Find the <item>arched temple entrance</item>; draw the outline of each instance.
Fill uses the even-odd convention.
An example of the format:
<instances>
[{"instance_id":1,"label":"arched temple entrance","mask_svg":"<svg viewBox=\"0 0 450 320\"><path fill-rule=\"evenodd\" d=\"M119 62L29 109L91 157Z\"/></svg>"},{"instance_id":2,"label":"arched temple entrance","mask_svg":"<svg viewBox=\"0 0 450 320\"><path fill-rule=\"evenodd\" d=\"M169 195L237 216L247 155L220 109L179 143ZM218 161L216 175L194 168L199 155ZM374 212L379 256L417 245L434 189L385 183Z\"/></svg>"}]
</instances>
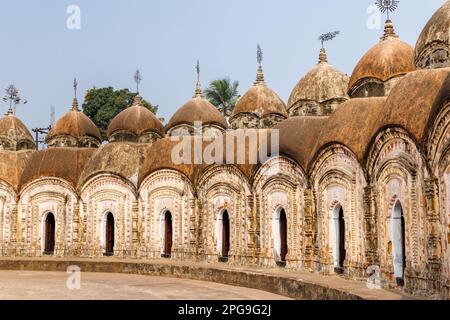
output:
<instances>
[{"instance_id":1,"label":"arched temple entrance","mask_svg":"<svg viewBox=\"0 0 450 320\"><path fill-rule=\"evenodd\" d=\"M394 273L396 281L399 286L404 286L404 274L406 266L406 259L405 236L405 221L403 212L403 208L400 201L397 201L393 209L391 221L392 242L393 246L393 259Z\"/></svg>"},{"instance_id":2,"label":"arched temple entrance","mask_svg":"<svg viewBox=\"0 0 450 320\"><path fill-rule=\"evenodd\" d=\"M230 248L230 221L228 211L225 210L222 214L221 233L221 257L220 261L224 262L228 260Z\"/></svg>"},{"instance_id":3,"label":"arched temple entrance","mask_svg":"<svg viewBox=\"0 0 450 320\"><path fill-rule=\"evenodd\" d=\"M280 246L281 244L280 253L280 257L281 261L285 262L286 260L286 256L288 251L287 236L287 218L284 209L282 209L280 213Z\"/></svg>"},{"instance_id":4,"label":"arched temple entrance","mask_svg":"<svg viewBox=\"0 0 450 320\"><path fill-rule=\"evenodd\" d=\"M333 233L331 237L333 240L332 248L333 246L333 253L334 269L336 273L343 273L346 256L345 228L345 224L344 213L343 207L339 204L334 208L332 216L331 231Z\"/></svg>"},{"instance_id":5,"label":"arched temple entrance","mask_svg":"<svg viewBox=\"0 0 450 320\"><path fill-rule=\"evenodd\" d=\"M54 214L50 212L46 215L44 223L44 252L43 250L44 255L53 255L55 250L55 219Z\"/></svg>"},{"instance_id":6,"label":"arched temple entrance","mask_svg":"<svg viewBox=\"0 0 450 320\"><path fill-rule=\"evenodd\" d=\"M279 208L275 214L273 222L273 236L275 255L277 261L276 262L278 266L286 266L286 257L288 252L287 231L288 230L287 225L287 218L285 210L283 208Z\"/></svg>"},{"instance_id":7,"label":"arched temple entrance","mask_svg":"<svg viewBox=\"0 0 450 320\"><path fill-rule=\"evenodd\" d=\"M163 216L163 243L164 245L163 250L162 257L166 258L170 258L172 253L172 231L173 233L172 226L172 216L170 211L166 211Z\"/></svg>"},{"instance_id":8,"label":"arched temple entrance","mask_svg":"<svg viewBox=\"0 0 450 320\"><path fill-rule=\"evenodd\" d=\"M105 228L105 247L104 245L105 250L104 255L107 256L113 256L114 254L115 234L115 223L113 213L109 212L106 217Z\"/></svg>"}]
</instances>

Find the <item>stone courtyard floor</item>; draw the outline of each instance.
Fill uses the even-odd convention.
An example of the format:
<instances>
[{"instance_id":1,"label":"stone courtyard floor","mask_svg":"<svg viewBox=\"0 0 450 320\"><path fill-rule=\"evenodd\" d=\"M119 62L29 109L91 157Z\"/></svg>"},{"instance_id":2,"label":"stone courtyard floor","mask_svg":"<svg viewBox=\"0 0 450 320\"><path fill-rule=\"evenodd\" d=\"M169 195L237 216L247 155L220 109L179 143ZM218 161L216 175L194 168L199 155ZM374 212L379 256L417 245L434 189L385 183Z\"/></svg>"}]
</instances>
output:
<instances>
[{"instance_id":1,"label":"stone courtyard floor","mask_svg":"<svg viewBox=\"0 0 450 320\"><path fill-rule=\"evenodd\" d=\"M284 296L299 299L345 299L392 300L424 299L422 297L410 296L399 290L370 289L364 281L349 280L339 276L328 276L279 268L270 269L253 267L240 267L222 263L213 263L191 262L163 259L141 260L112 258L94 259L74 259L45 257L47 258L0 258L0 299L12 298L17 294L16 298L23 298L23 293L36 298L48 291L47 298L77 298L77 294L81 294L83 299L218 299L278 299ZM66 292L65 279L69 276L64 272L69 265L79 265L82 271L82 283L87 291L76 293ZM31 294L26 293L28 289Z\"/></svg>"},{"instance_id":2,"label":"stone courtyard floor","mask_svg":"<svg viewBox=\"0 0 450 320\"><path fill-rule=\"evenodd\" d=\"M0 271L0 300L222 300L284 300L289 298L258 290L219 284L201 281L151 276L103 273L81 273L81 285L79 290L69 290L66 285L68 274L63 272L17 271Z\"/></svg>"}]
</instances>

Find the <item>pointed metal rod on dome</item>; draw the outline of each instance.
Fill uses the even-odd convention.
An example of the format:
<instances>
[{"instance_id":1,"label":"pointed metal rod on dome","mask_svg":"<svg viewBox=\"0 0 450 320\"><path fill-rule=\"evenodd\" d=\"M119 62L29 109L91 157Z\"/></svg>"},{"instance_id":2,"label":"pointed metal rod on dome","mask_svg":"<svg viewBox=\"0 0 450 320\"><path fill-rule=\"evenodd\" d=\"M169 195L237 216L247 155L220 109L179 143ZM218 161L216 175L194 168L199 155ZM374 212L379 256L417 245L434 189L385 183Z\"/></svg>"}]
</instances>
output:
<instances>
[{"instance_id":1,"label":"pointed metal rod on dome","mask_svg":"<svg viewBox=\"0 0 450 320\"><path fill-rule=\"evenodd\" d=\"M257 59L258 67L257 76L256 80L255 85L257 84L264 83L264 75L262 66L263 58L263 52L261 47L260 44L257 44Z\"/></svg>"},{"instance_id":2,"label":"pointed metal rod on dome","mask_svg":"<svg viewBox=\"0 0 450 320\"><path fill-rule=\"evenodd\" d=\"M197 97L202 97L202 91L200 79L200 64L199 60L197 60L196 69L197 76L197 80L196 85L194 98Z\"/></svg>"},{"instance_id":3,"label":"pointed metal rod on dome","mask_svg":"<svg viewBox=\"0 0 450 320\"><path fill-rule=\"evenodd\" d=\"M78 84L76 77L75 77L73 82L74 96L74 97L72 105L72 111L79 111L78 106L77 94Z\"/></svg>"},{"instance_id":4,"label":"pointed metal rod on dome","mask_svg":"<svg viewBox=\"0 0 450 320\"><path fill-rule=\"evenodd\" d=\"M140 92L139 91L139 86L142 80L142 78L141 74L139 70L136 70L135 74L134 75L134 80L136 84L136 92L138 96Z\"/></svg>"}]
</instances>

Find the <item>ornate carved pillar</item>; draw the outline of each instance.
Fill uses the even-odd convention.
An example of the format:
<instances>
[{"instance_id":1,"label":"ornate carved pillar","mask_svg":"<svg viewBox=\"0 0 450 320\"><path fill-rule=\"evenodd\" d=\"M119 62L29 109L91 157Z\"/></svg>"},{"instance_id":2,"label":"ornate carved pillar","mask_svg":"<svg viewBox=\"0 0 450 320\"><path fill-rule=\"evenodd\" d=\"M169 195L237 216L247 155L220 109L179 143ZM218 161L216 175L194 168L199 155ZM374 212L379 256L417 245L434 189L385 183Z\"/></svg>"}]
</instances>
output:
<instances>
[{"instance_id":1,"label":"ornate carved pillar","mask_svg":"<svg viewBox=\"0 0 450 320\"><path fill-rule=\"evenodd\" d=\"M253 206L255 215L254 218L254 236L253 234L254 240L254 249L255 263L258 263L258 261L262 254L261 249L261 240L262 242L261 235L261 196L256 194L253 197L253 202L254 200Z\"/></svg>"},{"instance_id":2,"label":"ornate carved pillar","mask_svg":"<svg viewBox=\"0 0 450 320\"><path fill-rule=\"evenodd\" d=\"M197 199L193 198L189 200L189 207L191 211L189 223L190 236L189 239L190 250L189 250L193 256L192 258L195 260L198 258L199 250L199 243L200 245L199 239L201 235L201 231L199 229L198 225L199 223L197 215Z\"/></svg>"},{"instance_id":3,"label":"ornate carved pillar","mask_svg":"<svg viewBox=\"0 0 450 320\"><path fill-rule=\"evenodd\" d=\"M19 247L21 244L21 237L20 233L21 227L20 222L20 218L18 215L18 211L17 204L12 204L11 209L11 228L10 237L11 245L9 255L16 256L19 251Z\"/></svg>"},{"instance_id":4,"label":"ornate carved pillar","mask_svg":"<svg viewBox=\"0 0 450 320\"><path fill-rule=\"evenodd\" d=\"M4 242L4 230L6 229L5 226L5 218L4 220L5 214L5 207L6 197L2 196L0 198L0 256L3 256Z\"/></svg>"},{"instance_id":5,"label":"ornate carved pillar","mask_svg":"<svg viewBox=\"0 0 450 320\"><path fill-rule=\"evenodd\" d=\"M363 207L364 209L364 228L365 250L365 258L367 266L375 265L379 263L378 259L377 250L377 220L376 203L375 199L376 195L376 189L371 186L366 186L364 189Z\"/></svg>"},{"instance_id":6,"label":"ornate carved pillar","mask_svg":"<svg viewBox=\"0 0 450 320\"><path fill-rule=\"evenodd\" d=\"M141 224L139 214L139 204L137 200L132 201L132 212L131 233L132 231L131 245L132 249L131 256L136 257L138 252L140 241L141 243Z\"/></svg>"},{"instance_id":7,"label":"ornate carved pillar","mask_svg":"<svg viewBox=\"0 0 450 320\"><path fill-rule=\"evenodd\" d=\"M433 274L439 274L441 266L442 248L440 233L440 223L439 210L435 210L439 207L439 194L438 179L425 179L425 188L427 223L427 228L428 232L427 239L428 267Z\"/></svg>"},{"instance_id":8,"label":"ornate carved pillar","mask_svg":"<svg viewBox=\"0 0 450 320\"><path fill-rule=\"evenodd\" d=\"M310 269L308 270L313 271L314 249L314 236L315 232L314 221L314 207L313 194L312 190L309 188L304 190L304 201L305 205L304 210L304 220L305 218L304 225L304 267Z\"/></svg>"},{"instance_id":9,"label":"ornate carved pillar","mask_svg":"<svg viewBox=\"0 0 450 320\"><path fill-rule=\"evenodd\" d=\"M80 236L80 211L79 204L77 201L73 206L73 225L72 244L72 248L73 248L69 254L76 256L79 256L81 251Z\"/></svg>"},{"instance_id":10,"label":"ornate carved pillar","mask_svg":"<svg viewBox=\"0 0 450 320\"><path fill-rule=\"evenodd\" d=\"M248 254L252 256L250 260L250 263L256 263L256 259L257 255L258 255L256 241L257 243L256 235L257 223L257 219L255 211L255 203L253 195L248 195L246 200L248 209L248 219L249 223L248 230L248 241L247 239Z\"/></svg>"}]
</instances>

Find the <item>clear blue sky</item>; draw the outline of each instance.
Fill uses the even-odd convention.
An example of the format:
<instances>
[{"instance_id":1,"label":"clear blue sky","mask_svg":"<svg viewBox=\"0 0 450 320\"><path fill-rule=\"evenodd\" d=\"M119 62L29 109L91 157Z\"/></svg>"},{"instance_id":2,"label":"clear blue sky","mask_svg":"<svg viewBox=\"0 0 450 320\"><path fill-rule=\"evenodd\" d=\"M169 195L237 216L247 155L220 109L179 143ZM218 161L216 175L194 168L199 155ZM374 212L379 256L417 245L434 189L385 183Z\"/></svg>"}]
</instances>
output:
<instances>
[{"instance_id":1,"label":"clear blue sky","mask_svg":"<svg viewBox=\"0 0 450 320\"><path fill-rule=\"evenodd\" d=\"M260 43L264 52L264 68L267 82L286 102L294 85L316 63L320 44L317 40L318 34L329 31L340 30L342 34L327 47L330 62L349 75L361 56L379 40L383 30L369 29L366 23L369 17L366 10L375 0L230 0L226 1L208 0L36 0L2 1L0 16L0 83L1 95L8 84L15 83L29 103L19 107L17 114L29 127L46 126L49 122L50 106L55 106L57 120L70 106L73 94L72 85L73 77L77 76L80 87L79 100L83 98L84 91L93 86L112 86L116 88L134 88L133 73L138 67L143 75L141 94L148 100L160 106L159 115L168 119L179 107L193 95L195 76L194 68L197 58L201 60L203 86L207 85L213 79L226 76L240 81L240 93L245 92L254 82L256 71L256 44ZM441 6L444 0L403 0L393 18L396 29L402 40L414 45L422 29L435 10ZM67 7L72 4L81 7L81 30L70 30L66 27ZM6 112L7 105L2 102L0 113Z\"/></svg>"}]
</instances>

